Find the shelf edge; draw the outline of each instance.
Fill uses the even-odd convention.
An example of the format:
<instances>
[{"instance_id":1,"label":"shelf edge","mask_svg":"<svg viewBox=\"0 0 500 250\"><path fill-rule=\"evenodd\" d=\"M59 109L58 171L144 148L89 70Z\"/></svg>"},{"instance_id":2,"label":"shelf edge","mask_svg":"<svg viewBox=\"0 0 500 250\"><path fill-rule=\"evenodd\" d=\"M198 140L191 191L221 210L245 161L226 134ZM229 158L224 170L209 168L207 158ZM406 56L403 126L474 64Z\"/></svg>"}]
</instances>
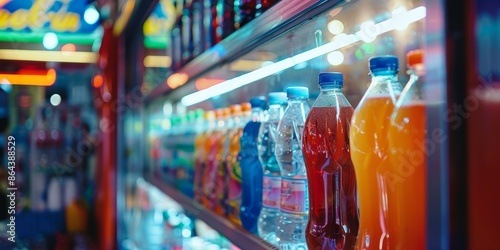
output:
<instances>
[{"instance_id":1,"label":"shelf edge","mask_svg":"<svg viewBox=\"0 0 500 250\"><path fill-rule=\"evenodd\" d=\"M168 184L164 183L160 178L151 176L144 176L145 180L179 203L189 213L200 219L224 236L234 244L242 249L278 249L261 239L245 230L241 227L234 224L202 206L178 191L178 190Z\"/></svg>"},{"instance_id":2,"label":"shelf edge","mask_svg":"<svg viewBox=\"0 0 500 250\"><path fill-rule=\"evenodd\" d=\"M185 74L188 76L188 84L194 79L207 72L219 66L232 61L285 32L287 30L296 26L301 23L342 2L342 0L282 0L270 9L241 28L232 33L230 36L203 53L174 73ZM151 101L155 98L173 90L165 83L155 87L145 98L146 103Z\"/></svg>"}]
</instances>

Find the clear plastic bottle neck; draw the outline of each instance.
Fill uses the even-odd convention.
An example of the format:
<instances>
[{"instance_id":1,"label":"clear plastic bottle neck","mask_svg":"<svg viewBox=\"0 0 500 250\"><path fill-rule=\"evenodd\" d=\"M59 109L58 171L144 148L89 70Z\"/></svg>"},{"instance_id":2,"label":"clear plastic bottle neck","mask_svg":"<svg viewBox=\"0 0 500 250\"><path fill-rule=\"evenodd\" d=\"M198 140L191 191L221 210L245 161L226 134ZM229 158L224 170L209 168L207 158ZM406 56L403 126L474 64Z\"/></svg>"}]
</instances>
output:
<instances>
[{"instance_id":1,"label":"clear plastic bottle neck","mask_svg":"<svg viewBox=\"0 0 500 250\"><path fill-rule=\"evenodd\" d=\"M370 75L373 77L384 77L397 76L399 72L399 70L389 69L387 70L378 70L370 71Z\"/></svg>"},{"instance_id":2,"label":"clear plastic bottle neck","mask_svg":"<svg viewBox=\"0 0 500 250\"><path fill-rule=\"evenodd\" d=\"M288 106L295 105L300 105L307 102L307 98L299 97L293 97L288 99Z\"/></svg>"},{"instance_id":3,"label":"clear plastic bottle neck","mask_svg":"<svg viewBox=\"0 0 500 250\"><path fill-rule=\"evenodd\" d=\"M266 119L266 121L273 120L280 120L283 115L284 109L283 105L279 104L270 104L269 107L267 114L268 119Z\"/></svg>"},{"instance_id":4,"label":"clear plastic bottle neck","mask_svg":"<svg viewBox=\"0 0 500 250\"><path fill-rule=\"evenodd\" d=\"M378 75L372 74L372 82L380 82L393 81L393 80L397 81L397 74Z\"/></svg>"},{"instance_id":5,"label":"clear plastic bottle neck","mask_svg":"<svg viewBox=\"0 0 500 250\"><path fill-rule=\"evenodd\" d=\"M262 108L260 107L252 107L251 114L251 118L249 119L253 122L261 122L263 120L264 116L264 112Z\"/></svg>"},{"instance_id":6,"label":"clear plastic bottle neck","mask_svg":"<svg viewBox=\"0 0 500 250\"><path fill-rule=\"evenodd\" d=\"M328 93L326 92L333 93L342 93L342 87L337 85L321 85L319 86L321 93Z\"/></svg>"},{"instance_id":7,"label":"clear plastic bottle neck","mask_svg":"<svg viewBox=\"0 0 500 250\"><path fill-rule=\"evenodd\" d=\"M398 80L398 72L396 71L380 71L378 72L371 72L372 79L371 80L371 85L391 84L391 87L398 89L402 87L401 86Z\"/></svg>"}]
</instances>

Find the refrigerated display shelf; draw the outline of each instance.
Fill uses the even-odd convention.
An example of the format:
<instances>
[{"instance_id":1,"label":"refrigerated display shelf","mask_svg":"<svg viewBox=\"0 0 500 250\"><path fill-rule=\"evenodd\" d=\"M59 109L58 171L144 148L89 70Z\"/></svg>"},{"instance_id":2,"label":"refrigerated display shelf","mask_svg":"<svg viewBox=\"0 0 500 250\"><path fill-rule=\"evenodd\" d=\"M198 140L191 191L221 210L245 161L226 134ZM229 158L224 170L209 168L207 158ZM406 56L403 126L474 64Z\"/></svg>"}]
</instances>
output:
<instances>
[{"instance_id":1,"label":"refrigerated display shelf","mask_svg":"<svg viewBox=\"0 0 500 250\"><path fill-rule=\"evenodd\" d=\"M178 74L183 76L188 82L220 66L233 61L263 44L275 38L290 29L296 27L301 23L316 16L343 1L340 0L282 0L275 5L269 10L257 17L249 23L234 32L219 43L195 58L172 74ZM145 97L146 102L147 102L172 90L167 84L160 84Z\"/></svg>"},{"instance_id":2,"label":"refrigerated display shelf","mask_svg":"<svg viewBox=\"0 0 500 250\"><path fill-rule=\"evenodd\" d=\"M228 220L203 207L192 199L186 196L170 185L165 183L159 177L149 176L145 176L146 181L155 186L160 190L183 206L186 211L204 222L223 235L235 245L242 249L278 249L261 239L247 231L240 226L234 224Z\"/></svg>"}]
</instances>

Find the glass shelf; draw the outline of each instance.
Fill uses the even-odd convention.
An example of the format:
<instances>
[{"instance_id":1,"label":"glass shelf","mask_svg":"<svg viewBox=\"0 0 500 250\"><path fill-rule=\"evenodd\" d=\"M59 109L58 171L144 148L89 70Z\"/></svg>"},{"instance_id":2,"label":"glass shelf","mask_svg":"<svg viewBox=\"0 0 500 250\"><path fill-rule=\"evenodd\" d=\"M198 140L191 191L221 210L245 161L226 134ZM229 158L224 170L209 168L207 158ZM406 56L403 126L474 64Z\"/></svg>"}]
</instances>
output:
<instances>
[{"instance_id":1,"label":"glass shelf","mask_svg":"<svg viewBox=\"0 0 500 250\"><path fill-rule=\"evenodd\" d=\"M273 39L281 34L305 21L314 17L342 1L338 0L282 0L270 9L241 28L234 32L222 41L200 55L173 74L185 76L188 84L192 80L223 65L233 61L241 57L247 53ZM169 92L174 89L165 84L156 87L146 98L146 102L150 101L157 97Z\"/></svg>"},{"instance_id":2,"label":"glass shelf","mask_svg":"<svg viewBox=\"0 0 500 250\"><path fill-rule=\"evenodd\" d=\"M278 249L263 240L245 230L241 227L234 224L202 206L178 191L177 189L167 184L158 177L145 177L145 180L156 187L170 197L176 201L188 212L197 218L203 221L224 236L234 244L243 249Z\"/></svg>"}]
</instances>

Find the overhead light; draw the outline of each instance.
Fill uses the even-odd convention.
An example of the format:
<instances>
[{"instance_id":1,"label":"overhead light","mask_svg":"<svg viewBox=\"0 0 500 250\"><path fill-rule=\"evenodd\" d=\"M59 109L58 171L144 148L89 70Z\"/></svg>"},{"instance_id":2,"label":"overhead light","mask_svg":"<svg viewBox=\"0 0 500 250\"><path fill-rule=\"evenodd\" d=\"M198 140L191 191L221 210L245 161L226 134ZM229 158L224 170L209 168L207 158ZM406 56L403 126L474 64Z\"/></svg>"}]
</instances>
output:
<instances>
[{"instance_id":1,"label":"overhead light","mask_svg":"<svg viewBox=\"0 0 500 250\"><path fill-rule=\"evenodd\" d=\"M52 32L49 32L45 34L43 38L43 45L46 49L51 50L58 46L58 39L56 34Z\"/></svg>"},{"instance_id":2,"label":"overhead light","mask_svg":"<svg viewBox=\"0 0 500 250\"><path fill-rule=\"evenodd\" d=\"M50 69L46 71L25 71L21 70L16 74L0 74L0 84L8 83L14 85L20 85L43 86L50 86L54 84L56 79L56 72L54 69Z\"/></svg>"},{"instance_id":3,"label":"overhead light","mask_svg":"<svg viewBox=\"0 0 500 250\"><path fill-rule=\"evenodd\" d=\"M50 98L50 103L54 106L58 106L61 102L62 99L60 95L58 94L53 94Z\"/></svg>"},{"instance_id":4,"label":"overhead light","mask_svg":"<svg viewBox=\"0 0 500 250\"><path fill-rule=\"evenodd\" d=\"M144 67L151 68L170 68L171 64L171 57L167 56L147 55L149 56L145 56L144 61L143 59Z\"/></svg>"},{"instance_id":5,"label":"overhead light","mask_svg":"<svg viewBox=\"0 0 500 250\"><path fill-rule=\"evenodd\" d=\"M341 21L337 20L332 20L332 21L328 23L327 27L330 32L331 33L335 35L342 33L344 29L344 25Z\"/></svg>"},{"instance_id":6,"label":"overhead light","mask_svg":"<svg viewBox=\"0 0 500 250\"><path fill-rule=\"evenodd\" d=\"M84 21L89 24L92 25L96 23L99 19L99 13L93 5L91 5L85 10L84 15Z\"/></svg>"},{"instance_id":7,"label":"overhead light","mask_svg":"<svg viewBox=\"0 0 500 250\"><path fill-rule=\"evenodd\" d=\"M377 29L377 27L373 21L368 21L361 24L361 30L362 31L358 32L359 36L364 42L369 43L375 41L380 32Z\"/></svg>"},{"instance_id":8,"label":"overhead light","mask_svg":"<svg viewBox=\"0 0 500 250\"><path fill-rule=\"evenodd\" d=\"M33 50L22 50L0 49L0 58L4 60L30 61L53 62L81 63L93 63L97 62L98 54L93 52L85 52L77 51L70 53L59 51Z\"/></svg>"},{"instance_id":9,"label":"overhead light","mask_svg":"<svg viewBox=\"0 0 500 250\"><path fill-rule=\"evenodd\" d=\"M363 29L353 34L340 34L335 37L332 42L323 45L299 54L271 64L242 75L225 81L221 83L203 90L184 96L181 100L182 105L186 106L190 106L195 104L231 91L264 78L271 75L312 59L343 48L361 40L365 41L384 33L394 30L397 25L395 19L391 18L382 22L376 24L369 22L364 23L364 30L368 29L368 36L362 33ZM421 6L406 12L405 17L406 22L411 23L423 19L426 15L426 8Z\"/></svg>"},{"instance_id":10,"label":"overhead light","mask_svg":"<svg viewBox=\"0 0 500 250\"><path fill-rule=\"evenodd\" d=\"M342 64L344 60L344 56L342 52L338 51L333 51L327 55L327 59L330 64L334 66L336 66Z\"/></svg>"}]
</instances>

